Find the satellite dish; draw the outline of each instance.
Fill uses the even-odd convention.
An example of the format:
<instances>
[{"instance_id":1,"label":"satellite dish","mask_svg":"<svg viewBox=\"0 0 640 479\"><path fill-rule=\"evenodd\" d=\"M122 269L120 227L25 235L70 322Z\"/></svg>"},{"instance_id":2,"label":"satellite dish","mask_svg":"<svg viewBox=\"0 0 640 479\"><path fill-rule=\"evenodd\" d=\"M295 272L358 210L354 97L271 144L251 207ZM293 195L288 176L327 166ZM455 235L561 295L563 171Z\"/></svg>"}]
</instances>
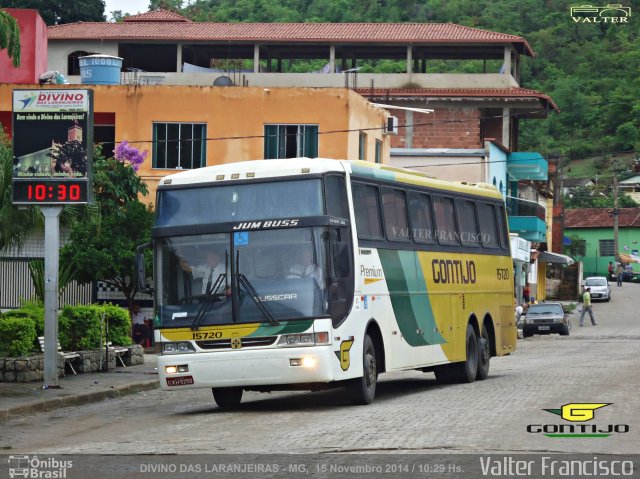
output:
<instances>
[{"instance_id":1,"label":"satellite dish","mask_svg":"<svg viewBox=\"0 0 640 479\"><path fill-rule=\"evenodd\" d=\"M216 78L213 83L213 86L233 86L234 84L233 80L229 77L223 75Z\"/></svg>"}]
</instances>

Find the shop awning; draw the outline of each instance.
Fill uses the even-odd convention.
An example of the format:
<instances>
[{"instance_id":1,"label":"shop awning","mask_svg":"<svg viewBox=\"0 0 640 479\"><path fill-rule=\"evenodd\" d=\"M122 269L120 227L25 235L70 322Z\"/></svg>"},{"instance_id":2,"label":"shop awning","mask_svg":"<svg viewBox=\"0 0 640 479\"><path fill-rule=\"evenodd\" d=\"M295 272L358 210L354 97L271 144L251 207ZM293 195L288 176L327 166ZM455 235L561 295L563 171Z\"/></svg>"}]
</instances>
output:
<instances>
[{"instance_id":1,"label":"shop awning","mask_svg":"<svg viewBox=\"0 0 640 479\"><path fill-rule=\"evenodd\" d=\"M568 256L556 253L543 251L539 253L538 258L539 262L550 263L563 264L568 266L574 264L575 260Z\"/></svg>"},{"instance_id":2,"label":"shop awning","mask_svg":"<svg viewBox=\"0 0 640 479\"><path fill-rule=\"evenodd\" d=\"M620 261L623 263L640 263L640 256L626 253L619 253Z\"/></svg>"}]
</instances>

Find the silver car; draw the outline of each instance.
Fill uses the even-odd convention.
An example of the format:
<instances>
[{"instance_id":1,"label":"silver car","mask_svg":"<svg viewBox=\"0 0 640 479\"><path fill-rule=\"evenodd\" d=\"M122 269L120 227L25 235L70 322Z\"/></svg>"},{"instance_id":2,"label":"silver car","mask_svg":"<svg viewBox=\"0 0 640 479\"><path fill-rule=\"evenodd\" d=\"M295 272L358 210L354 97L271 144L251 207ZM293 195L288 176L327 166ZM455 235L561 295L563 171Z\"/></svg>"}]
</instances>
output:
<instances>
[{"instance_id":1,"label":"silver car","mask_svg":"<svg viewBox=\"0 0 640 479\"><path fill-rule=\"evenodd\" d=\"M611 288L608 281L606 277L587 277L584 282L584 288L590 288L591 299L594 300L611 301Z\"/></svg>"},{"instance_id":2,"label":"silver car","mask_svg":"<svg viewBox=\"0 0 640 479\"><path fill-rule=\"evenodd\" d=\"M555 302L544 302L530 305L522 322L523 337L525 338L535 334L548 334L557 333L561 335L569 335L570 323L561 303Z\"/></svg>"}]
</instances>

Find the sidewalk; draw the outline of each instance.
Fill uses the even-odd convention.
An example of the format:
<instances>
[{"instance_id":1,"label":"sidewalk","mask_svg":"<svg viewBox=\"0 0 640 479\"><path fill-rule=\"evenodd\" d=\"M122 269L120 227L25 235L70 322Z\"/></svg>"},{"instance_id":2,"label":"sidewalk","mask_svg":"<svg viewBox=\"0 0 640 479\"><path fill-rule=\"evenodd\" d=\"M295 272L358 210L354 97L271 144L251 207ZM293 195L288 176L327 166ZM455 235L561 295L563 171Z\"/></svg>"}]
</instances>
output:
<instances>
[{"instance_id":1,"label":"sidewalk","mask_svg":"<svg viewBox=\"0 0 640 479\"><path fill-rule=\"evenodd\" d=\"M157 388L159 387L156 366L156 354L144 354L144 364L126 367L119 367L108 372L69 375L59 379L58 384L61 388L49 389L43 389L43 382L19 383L0 383L0 422L8 419L13 416L35 413L86 403L99 401L110 398Z\"/></svg>"}]
</instances>

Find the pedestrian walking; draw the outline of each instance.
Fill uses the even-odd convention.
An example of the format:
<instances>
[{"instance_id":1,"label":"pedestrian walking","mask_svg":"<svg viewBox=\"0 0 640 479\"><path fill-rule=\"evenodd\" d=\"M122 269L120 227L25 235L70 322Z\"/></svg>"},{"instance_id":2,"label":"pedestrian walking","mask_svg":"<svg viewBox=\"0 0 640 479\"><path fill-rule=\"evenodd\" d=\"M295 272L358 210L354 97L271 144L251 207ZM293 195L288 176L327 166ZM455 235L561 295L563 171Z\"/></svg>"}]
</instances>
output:
<instances>
[{"instance_id":1,"label":"pedestrian walking","mask_svg":"<svg viewBox=\"0 0 640 479\"><path fill-rule=\"evenodd\" d=\"M618 263L617 266L616 271L617 281L617 285L618 287L622 287L623 274L624 270L621 263Z\"/></svg>"},{"instance_id":2,"label":"pedestrian walking","mask_svg":"<svg viewBox=\"0 0 640 479\"><path fill-rule=\"evenodd\" d=\"M592 309L591 301L590 288L587 287L583 294L583 308L580 317L579 322L579 326L583 326L584 315L588 312L593 326L598 325L595 321L594 315Z\"/></svg>"},{"instance_id":3,"label":"pedestrian walking","mask_svg":"<svg viewBox=\"0 0 640 479\"><path fill-rule=\"evenodd\" d=\"M529 284L526 284L523 289L523 298L526 303L529 303L530 299L530 288Z\"/></svg>"},{"instance_id":4,"label":"pedestrian walking","mask_svg":"<svg viewBox=\"0 0 640 479\"><path fill-rule=\"evenodd\" d=\"M608 273L609 275L608 280L610 280L613 278L614 274L614 269L613 264L610 260L608 267Z\"/></svg>"}]
</instances>

